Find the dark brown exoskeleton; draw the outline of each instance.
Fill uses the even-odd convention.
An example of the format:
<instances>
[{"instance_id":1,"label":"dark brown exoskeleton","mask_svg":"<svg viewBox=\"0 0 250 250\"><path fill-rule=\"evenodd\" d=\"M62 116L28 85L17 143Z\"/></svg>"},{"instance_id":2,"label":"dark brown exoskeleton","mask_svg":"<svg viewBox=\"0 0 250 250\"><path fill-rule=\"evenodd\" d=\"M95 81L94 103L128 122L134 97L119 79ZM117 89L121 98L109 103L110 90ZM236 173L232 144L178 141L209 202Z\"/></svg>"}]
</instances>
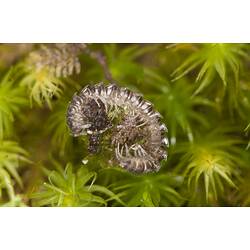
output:
<instances>
[{"instance_id":1,"label":"dark brown exoskeleton","mask_svg":"<svg viewBox=\"0 0 250 250\"><path fill-rule=\"evenodd\" d=\"M89 142L89 146L88 148L89 152L94 154L100 151L100 144L101 134L111 126L109 119L105 110L105 106L100 99L83 98L85 97L75 95L72 101L68 110L67 118L68 125L71 129L73 136L77 136L81 135L88 134Z\"/></svg>"},{"instance_id":2,"label":"dark brown exoskeleton","mask_svg":"<svg viewBox=\"0 0 250 250\"><path fill-rule=\"evenodd\" d=\"M89 153L94 154L98 153L100 150L101 135L99 134L92 134L88 136L89 140L89 144L88 149Z\"/></svg>"}]
</instances>

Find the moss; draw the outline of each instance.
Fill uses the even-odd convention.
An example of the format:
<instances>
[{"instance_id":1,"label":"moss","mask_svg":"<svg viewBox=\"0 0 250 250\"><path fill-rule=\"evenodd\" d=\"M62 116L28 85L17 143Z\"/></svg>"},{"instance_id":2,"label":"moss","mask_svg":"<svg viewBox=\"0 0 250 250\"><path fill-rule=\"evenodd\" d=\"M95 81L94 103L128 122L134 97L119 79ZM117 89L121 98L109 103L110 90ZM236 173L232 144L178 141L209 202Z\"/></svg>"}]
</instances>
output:
<instances>
[{"instance_id":1,"label":"moss","mask_svg":"<svg viewBox=\"0 0 250 250\"><path fill-rule=\"evenodd\" d=\"M229 206L249 206L250 156L249 150L250 106L249 44L85 44L52 44L20 45L2 44L0 50L4 56L0 56L0 206L7 206ZM107 84L111 82L143 94L144 98L152 102L163 117L163 122L167 125L170 144L167 161L162 161L160 172L141 175L129 173L115 165L115 159L109 147L110 135L104 135L101 154L94 155L88 153L88 141L86 137L72 137L66 123L66 111L73 94L89 84L95 84L101 82ZM117 123L121 122L122 110L115 110L107 117ZM142 137L138 141L145 142Z\"/></svg>"}]
</instances>

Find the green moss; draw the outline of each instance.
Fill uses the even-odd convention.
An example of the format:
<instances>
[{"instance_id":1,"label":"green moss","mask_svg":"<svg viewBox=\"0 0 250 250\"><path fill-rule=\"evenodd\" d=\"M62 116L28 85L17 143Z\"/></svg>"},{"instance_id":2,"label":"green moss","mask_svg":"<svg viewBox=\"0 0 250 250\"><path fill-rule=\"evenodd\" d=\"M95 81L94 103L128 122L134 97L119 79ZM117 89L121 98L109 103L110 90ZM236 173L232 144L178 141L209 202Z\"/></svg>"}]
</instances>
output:
<instances>
[{"instance_id":1,"label":"green moss","mask_svg":"<svg viewBox=\"0 0 250 250\"><path fill-rule=\"evenodd\" d=\"M249 206L250 156L249 150L250 106L250 90L249 57L250 48L249 44L178 44L174 45L162 44L94 44L80 47L73 57L60 51L61 60L58 68L54 61L50 66L43 62L38 52L40 45L16 46L5 44L0 46L0 51L5 54L0 59L0 206ZM89 84L94 84L101 81L107 83L113 81L120 85L141 93L149 100L162 115L167 126L170 144L168 161L162 162L161 172L139 176L129 173L119 167L111 167L112 152L107 146L110 142L110 134L103 137L102 154L92 155L88 154L88 142L86 137L75 138L71 136L66 125L66 112L68 104L74 93ZM120 122L122 110L114 110L108 114L115 124ZM62 47L53 46L53 56L46 54L47 59L56 55L57 50ZM38 56L41 68L37 67L36 61ZM49 52L46 47L51 45L43 45L43 50ZM15 54L16 61L11 60ZM57 71L61 74L51 74Z\"/></svg>"}]
</instances>

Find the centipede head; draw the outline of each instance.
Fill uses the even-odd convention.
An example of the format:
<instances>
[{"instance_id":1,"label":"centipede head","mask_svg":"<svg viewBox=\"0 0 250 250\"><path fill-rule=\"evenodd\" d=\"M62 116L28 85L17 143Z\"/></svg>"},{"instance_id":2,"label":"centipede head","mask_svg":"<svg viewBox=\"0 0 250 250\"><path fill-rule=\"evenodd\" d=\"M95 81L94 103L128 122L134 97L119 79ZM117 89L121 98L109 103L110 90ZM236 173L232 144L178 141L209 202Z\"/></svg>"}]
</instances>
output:
<instances>
[{"instance_id":1,"label":"centipede head","mask_svg":"<svg viewBox=\"0 0 250 250\"><path fill-rule=\"evenodd\" d=\"M88 95L82 96L74 95L74 96L68 107L67 116L67 124L73 136L78 136L86 134L100 134L107 130L111 125L103 103L100 99L95 99Z\"/></svg>"}]
</instances>

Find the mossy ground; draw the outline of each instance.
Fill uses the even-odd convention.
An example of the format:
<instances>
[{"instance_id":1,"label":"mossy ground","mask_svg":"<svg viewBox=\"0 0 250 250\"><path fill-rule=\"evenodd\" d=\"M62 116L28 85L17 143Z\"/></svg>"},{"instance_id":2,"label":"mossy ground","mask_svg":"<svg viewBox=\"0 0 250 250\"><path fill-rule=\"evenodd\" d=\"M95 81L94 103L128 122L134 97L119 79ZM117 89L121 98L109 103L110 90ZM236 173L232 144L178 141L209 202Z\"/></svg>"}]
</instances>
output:
<instances>
[{"instance_id":1,"label":"mossy ground","mask_svg":"<svg viewBox=\"0 0 250 250\"><path fill-rule=\"evenodd\" d=\"M250 158L248 133L250 120L250 89L249 58L250 48L248 44L92 44L87 47L92 53L83 51L78 55L81 65L81 73L63 77L53 77L44 71L42 82L38 71L27 66L30 51L38 51L40 44L0 45L0 202L1 206L250 206L249 192ZM96 156L89 155L87 137L72 138L66 125L66 112L68 104L74 93L87 85L101 82L110 83L110 77L120 85L143 94L144 98L152 102L157 110L162 114L163 120L167 126L170 145L168 160L163 162L160 172L141 176L128 173L117 166L112 168L108 161L110 152L105 152ZM97 55L102 55L106 60L101 62Z\"/></svg>"}]
</instances>

